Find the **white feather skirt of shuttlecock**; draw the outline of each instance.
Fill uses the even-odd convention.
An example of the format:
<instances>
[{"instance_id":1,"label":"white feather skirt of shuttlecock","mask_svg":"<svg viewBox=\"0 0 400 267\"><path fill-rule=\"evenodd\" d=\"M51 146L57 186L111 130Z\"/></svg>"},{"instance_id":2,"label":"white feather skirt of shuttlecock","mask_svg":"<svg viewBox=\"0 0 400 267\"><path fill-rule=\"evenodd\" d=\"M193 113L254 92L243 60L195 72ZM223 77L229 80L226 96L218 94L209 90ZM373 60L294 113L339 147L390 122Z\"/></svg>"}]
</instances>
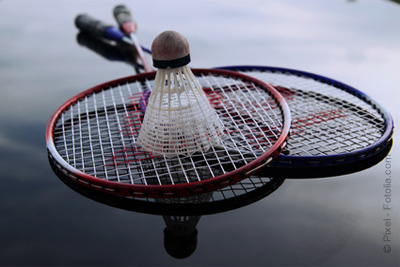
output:
<instances>
[{"instance_id":1,"label":"white feather skirt of shuttlecock","mask_svg":"<svg viewBox=\"0 0 400 267\"><path fill-rule=\"evenodd\" d=\"M137 142L145 150L152 152L153 155L163 155L170 157L181 155L190 155L196 152L208 151L212 146L221 144L223 135L224 128L218 117L197 80L188 66L184 66L179 68L167 69L158 69L152 91L146 109L144 118Z\"/></svg>"}]
</instances>

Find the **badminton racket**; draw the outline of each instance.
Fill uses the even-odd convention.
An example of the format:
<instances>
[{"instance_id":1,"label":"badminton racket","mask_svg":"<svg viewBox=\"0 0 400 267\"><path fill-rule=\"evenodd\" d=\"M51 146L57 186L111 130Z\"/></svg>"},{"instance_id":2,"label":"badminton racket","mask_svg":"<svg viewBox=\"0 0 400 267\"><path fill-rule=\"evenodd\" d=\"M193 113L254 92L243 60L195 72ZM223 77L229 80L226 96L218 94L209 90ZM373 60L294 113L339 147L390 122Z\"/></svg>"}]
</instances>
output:
<instances>
[{"instance_id":1,"label":"badminton racket","mask_svg":"<svg viewBox=\"0 0 400 267\"><path fill-rule=\"evenodd\" d=\"M186 196L212 191L235 183L250 176L267 165L280 153L287 142L290 125L290 113L286 101L274 88L256 79L236 72L222 70L192 69L204 90L210 90L216 96L212 101L216 111L226 130L227 138L224 142L225 146L212 148L208 151L187 156L179 156L169 159L163 156L154 156L137 145L136 141L143 118L143 112L140 106L146 93L154 84L155 72L141 74L104 83L82 92L69 100L56 110L49 122L46 131L46 139L49 156L58 163L62 172L67 173L81 184L101 191L124 196L159 198ZM232 104L233 99L247 104L236 107ZM262 117L262 122L248 124L249 120L258 121Z\"/></svg>"},{"instance_id":2,"label":"badminton racket","mask_svg":"<svg viewBox=\"0 0 400 267\"><path fill-rule=\"evenodd\" d=\"M236 136L236 141L230 143L220 151L214 151L214 157L204 154L194 160L185 158L176 160L166 164L162 162L165 158L156 157L145 151L141 151L135 142L135 136L140 131L141 120L143 116L143 98L151 87L150 82L145 76L132 82L131 87L128 83L129 106L124 103L127 99L122 95L126 94L119 84L117 94L122 97L118 103L115 102L114 92L117 88L112 88L114 83L122 83L122 81L115 81L110 84L103 85L100 87L109 86L111 87L105 91L111 92L112 105L107 106L106 100L110 99L110 95L106 98L103 93L101 98L104 111L97 112L97 108L96 103L102 103L96 99L99 91L103 92L105 90L96 87L83 93L86 99L88 96L93 98L94 103L85 102L86 113L82 112L83 116L81 116L79 107L81 95L70 100L59 109L59 113L67 112L71 112L71 118L66 119L62 119L61 125L61 134L64 143L61 148L67 161L72 159L74 167L71 169L69 164L62 161L54 151L54 136L50 129L55 127L55 120L49 123L48 131L49 149L51 156L64 164L64 170L76 171L75 167L82 169L89 167L92 173L88 175L83 170L83 175L77 172L80 176L79 181L83 181L90 186L101 188L108 192L112 192L125 195L146 196L175 196L181 194L184 190L188 195L206 190L212 190L244 178L253 172L246 171L241 179L235 174L236 179L230 177L230 175L226 175L228 168L232 166L236 168L242 164L249 165L249 159L261 153L252 151L254 149L263 149L257 141L246 139L250 136L254 139L264 135L262 143L264 142L274 146L274 140L268 135L277 136L278 132L274 129L270 128L270 133L266 132L265 128L251 129L245 123L248 118L243 119L237 126L243 128L239 131L234 125L226 124L230 136ZM203 78L211 72L200 70L199 74L203 76L200 80L206 84L208 90L214 91L216 96L223 94L233 94L228 91L236 91L238 84L234 79L227 82L224 76L220 74L215 76L211 80ZM112 126L116 127L122 140L112 141L106 140L102 142L101 128L105 122L109 138L113 137L110 128ZM211 171L206 175L198 175L193 180L189 179L188 169L197 173L198 167L196 164L196 160L205 165ZM232 113L232 109L228 104L225 110L219 104L219 111L226 121L237 119L236 114ZM284 102L282 107L270 102L277 100L281 96L274 91L275 95L269 99L264 98L266 103L273 113L277 106L281 111L285 111ZM207 183L201 182L205 176L207 178L215 176L219 170L213 170L215 163L221 163L220 156L222 156L222 161L223 165L222 172L214 182L210 185L213 179L207 179ZM252 98L259 98L255 89L254 84L246 88L246 84L240 84L238 88L240 87L241 94L235 97L245 97L245 91L256 93ZM94 154L100 151L102 158L99 163L104 170L100 171L104 178L101 183L91 175L97 176L98 171L95 162L99 160L97 155ZM268 164L278 152L271 154L269 158L255 164L253 170L257 170L262 166ZM287 121L290 117L286 110L286 114L282 113L284 123L274 127L281 127L285 134L287 135ZM276 145L275 150L279 151L286 142L286 136L281 135L280 141L281 145ZM87 126L78 125L78 129L83 132L75 133L73 124L79 123L87 121ZM78 119L74 117L71 106L78 105ZM114 120L120 125L112 125L108 119L114 112L117 118L110 118ZM97 129L91 130L91 126L90 119L96 118ZM71 157L68 155L70 146L74 147L78 144L78 149L73 149ZM83 22L79 23L81 28L90 29ZM260 108L260 112L266 112L268 106ZM118 112L125 113L123 118L118 118ZM221 86L221 82L226 84L222 86L222 91L214 90ZM140 84L140 88L138 87L132 89L133 83ZM111 154L107 159L104 154L111 151ZM75 155L74 150L80 151L81 155ZM115 176L108 177L110 172L115 172ZM84 162L90 157L93 162ZM243 133L244 126L247 129L248 133ZM122 165L123 170L121 174L118 172ZM56 113L53 118L59 117L61 115ZM170 170L169 178L164 177ZM102 147L102 143L106 144L109 147ZM229 104L229 99L225 98L225 102ZM81 140L88 134L87 140ZM117 143L117 147L113 148L113 143ZM219 99L214 99L214 102L219 103ZM56 129L58 130L53 129L53 133L57 132L60 128ZM97 143L93 144L91 142L98 139ZM85 150L91 154L85 155ZM141 177L148 175L148 179ZM229 183L225 180L229 176ZM185 183L190 184L190 186L184 186ZM71 132L64 133L65 129ZM100 136L91 136L95 133ZM128 149L126 143L131 145ZM135 166L138 161L140 166ZM85 148L88 140L89 145ZM244 161L241 163L240 157ZM251 118L251 112L248 112ZM230 155L233 151L234 155ZM264 90L257 90L261 92ZM243 171L246 169L242 167Z\"/></svg>"},{"instance_id":3,"label":"badminton racket","mask_svg":"<svg viewBox=\"0 0 400 267\"><path fill-rule=\"evenodd\" d=\"M241 72L273 85L282 94L289 104L292 116L291 139L287 146L280 156L264 170L267 174L288 178L305 178L334 176L346 174L365 169L381 161L389 152L392 146L393 120L389 113L373 99L357 89L335 80L307 72L284 68L255 66L231 66L219 68Z\"/></svg>"}]
</instances>

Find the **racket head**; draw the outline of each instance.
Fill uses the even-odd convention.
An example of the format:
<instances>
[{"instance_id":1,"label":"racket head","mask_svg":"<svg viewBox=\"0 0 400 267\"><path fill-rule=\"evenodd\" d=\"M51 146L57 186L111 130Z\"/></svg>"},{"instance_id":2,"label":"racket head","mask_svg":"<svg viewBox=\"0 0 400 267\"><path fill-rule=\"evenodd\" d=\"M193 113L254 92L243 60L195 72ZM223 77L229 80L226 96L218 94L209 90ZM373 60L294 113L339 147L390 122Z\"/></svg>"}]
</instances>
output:
<instances>
[{"instance_id":1,"label":"racket head","mask_svg":"<svg viewBox=\"0 0 400 267\"><path fill-rule=\"evenodd\" d=\"M237 71L254 77L272 85L285 97L291 110L292 121L291 130L291 140L285 149L268 167L263 170L264 175L289 178L311 178L328 177L348 174L363 170L377 164L389 153L392 146L392 138L394 127L392 117L385 109L369 96L353 87L330 78L307 72L291 69L266 66L230 66L217 68L222 69ZM324 145L328 140L336 140L330 144ZM330 129L328 134L323 131Z\"/></svg>"},{"instance_id":2,"label":"racket head","mask_svg":"<svg viewBox=\"0 0 400 267\"><path fill-rule=\"evenodd\" d=\"M138 197L163 198L194 195L212 191L233 184L250 176L271 162L282 150L287 143L290 125L290 112L286 101L273 87L254 78L235 72L223 70L193 69L194 74L202 85L218 115L226 128L228 138L224 142L224 147L214 148L208 152L189 156L178 156L170 160L164 157L152 156L149 152L141 150L135 141L139 132L144 110L140 109L143 104L143 96L151 88L156 72L140 74L107 82L91 88L73 97L59 107L50 119L46 129L46 141L49 157L57 163L62 172L82 185L115 195ZM255 105L250 104L255 100L260 101ZM254 115L254 110L263 114ZM240 117L244 111L246 118ZM252 140L248 141L251 134Z\"/></svg>"}]
</instances>

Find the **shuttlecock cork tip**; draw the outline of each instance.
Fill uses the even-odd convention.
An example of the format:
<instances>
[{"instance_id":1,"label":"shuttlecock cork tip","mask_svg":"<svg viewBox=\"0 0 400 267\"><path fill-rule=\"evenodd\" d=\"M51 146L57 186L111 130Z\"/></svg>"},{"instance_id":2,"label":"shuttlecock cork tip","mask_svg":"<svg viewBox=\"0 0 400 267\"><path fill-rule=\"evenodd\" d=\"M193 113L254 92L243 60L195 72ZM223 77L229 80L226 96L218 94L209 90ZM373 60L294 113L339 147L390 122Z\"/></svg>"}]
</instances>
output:
<instances>
[{"instance_id":1,"label":"shuttlecock cork tip","mask_svg":"<svg viewBox=\"0 0 400 267\"><path fill-rule=\"evenodd\" d=\"M189 44L186 38L181 34L175 31L164 31L157 36L154 40L151 47L152 53L153 63L154 67L159 68L177 68L186 65L190 62L190 51Z\"/></svg>"}]
</instances>

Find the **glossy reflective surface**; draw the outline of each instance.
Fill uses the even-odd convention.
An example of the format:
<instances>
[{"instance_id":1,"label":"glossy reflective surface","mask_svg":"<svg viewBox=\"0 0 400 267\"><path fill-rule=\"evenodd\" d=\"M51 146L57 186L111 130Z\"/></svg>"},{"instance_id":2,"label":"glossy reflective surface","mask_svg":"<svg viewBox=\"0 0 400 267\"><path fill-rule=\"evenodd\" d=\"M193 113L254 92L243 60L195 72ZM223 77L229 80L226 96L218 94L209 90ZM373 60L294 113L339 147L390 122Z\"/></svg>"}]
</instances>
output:
<instances>
[{"instance_id":1,"label":"glossy reflective surface","mask_svg":"<svg viewBox=\"0 0 400 267\"><path fill-rule=\"evenodd\" d=\"M399 148L397 143L398 133L394 135L394 145L389 158L374 167L354 174L325 179L307 180L287 180L274 193L255 203L232 211L194 218L191 223L197 230L197 245L191 255L181 260L171 257L164 247L164 229L171 219L160 216L117 209L91 200L73 191L58 179L48 163L44 134L47 121L56 108L72 96L95 85L117 78L134 74L134 68L125 62L107 59L78 43L78 32L73 23L76 14L85 13L114 24L112 9L120 1L19 1L1 0L0 5L0 194L0 265L272 265L300 265L399 266L400 229L399 224ZM400 6L390 1L189 1L146 1L125 2L131 8L138 25L138 36L143 45L149 46L156 35L167 29L177 30L187 37L191 45L192 67L211 67L231 65L261 65L278 66L308 71L338 80L362 90L388 109L396 123L400 117L398 106L400 82L400 42L399 27ZM188 241L186 248L194 245Z\"/></svg>"}]
</instances>

